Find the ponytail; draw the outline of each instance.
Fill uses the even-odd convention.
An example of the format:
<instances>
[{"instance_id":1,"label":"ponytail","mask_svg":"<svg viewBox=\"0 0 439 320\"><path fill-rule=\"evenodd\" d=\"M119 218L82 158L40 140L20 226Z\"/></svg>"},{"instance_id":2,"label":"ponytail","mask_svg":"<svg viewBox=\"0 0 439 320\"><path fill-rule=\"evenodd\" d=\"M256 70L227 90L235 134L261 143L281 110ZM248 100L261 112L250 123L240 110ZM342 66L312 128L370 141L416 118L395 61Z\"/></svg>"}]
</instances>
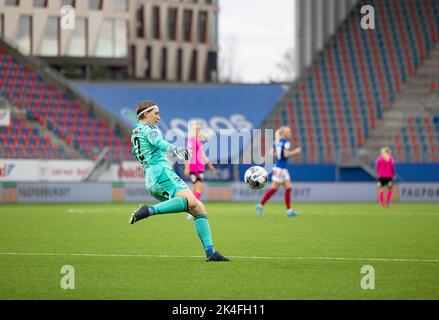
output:
<instances>
[{"instance_id":1,"label":"ponytail","mask_svg":"<svg viewBox=\"0 0 439 320\"><path fill-rule=\"evenodd\" d=\"M381 150L381 155L384 159L385 161L389 161L390 157L390 149L387 147L383 147Z\"/></svg>"}]
</instances>

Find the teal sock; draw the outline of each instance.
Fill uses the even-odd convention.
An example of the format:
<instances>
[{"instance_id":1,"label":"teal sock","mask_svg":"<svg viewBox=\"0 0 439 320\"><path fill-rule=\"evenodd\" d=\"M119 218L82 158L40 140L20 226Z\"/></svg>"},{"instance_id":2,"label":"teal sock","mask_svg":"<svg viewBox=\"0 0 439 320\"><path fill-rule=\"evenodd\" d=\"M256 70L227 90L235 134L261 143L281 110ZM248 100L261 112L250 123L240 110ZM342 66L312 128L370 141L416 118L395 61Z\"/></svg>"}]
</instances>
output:
<instances>
[{"instance_id":1,"label":"teal sock","mask_svg":"<svg viewBox=\"0 0 439 320\"><path fill-rule=\"evenodd\" d=\"M156 205L152 206L154 212L152 213L153 215L160 214L166 214L173 213L186 212L188 209L188 203L186 198L178 197L177 198L173 198L169 200L167 200Z\"/></svg>"},{"instance_id":2,"label":"teal sock","mask_svg":"<svg viewBox=\"0 0 439 320\"><path fill-rule=\"evenodd\" d=\"M201 241L206 253L206 255L211 256L215 253L215 252L211 235L211 232L208 220L206 215L202 214L204 215L199 215L194 218L194 220L196 232L198 236Z\"/></svg>"}]
</instances>

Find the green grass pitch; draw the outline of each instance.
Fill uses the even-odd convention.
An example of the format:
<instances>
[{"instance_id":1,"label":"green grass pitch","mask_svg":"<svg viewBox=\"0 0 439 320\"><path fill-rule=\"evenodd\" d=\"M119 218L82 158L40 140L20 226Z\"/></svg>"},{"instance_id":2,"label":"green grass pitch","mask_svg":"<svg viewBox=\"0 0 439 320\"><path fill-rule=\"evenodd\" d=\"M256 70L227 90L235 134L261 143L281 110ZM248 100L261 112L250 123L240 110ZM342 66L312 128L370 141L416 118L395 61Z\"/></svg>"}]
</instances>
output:
<instances>
[{"instance_id":1,"label":"green grass pitch","mask_svg":"<svg viewBox=\"0 0 439 320\"><path fill-rule=\"evenodd\" d=\"M435 204L396 204L390 209L382 209L376 204L297 204L293 207L300 212L300 217L288 218L282 203L268 203L262 217L257 217L253 203L206 203L215 246L220 252L232 259L231 263L205 263L203 251L194 230L193 221L187 221L185 214L155 216L131 226L128 221L135 204L0 205L0 299L144 299L148 300L245 299L279 300L302 299L439 299L439 206ZM60 285L63 276L61 269L65 264L74 267L74 290L63 290ZM374 268L374 289L361 289L362 277L372 275L360 273L365 264Z\"/></svg>"}]
</instances>

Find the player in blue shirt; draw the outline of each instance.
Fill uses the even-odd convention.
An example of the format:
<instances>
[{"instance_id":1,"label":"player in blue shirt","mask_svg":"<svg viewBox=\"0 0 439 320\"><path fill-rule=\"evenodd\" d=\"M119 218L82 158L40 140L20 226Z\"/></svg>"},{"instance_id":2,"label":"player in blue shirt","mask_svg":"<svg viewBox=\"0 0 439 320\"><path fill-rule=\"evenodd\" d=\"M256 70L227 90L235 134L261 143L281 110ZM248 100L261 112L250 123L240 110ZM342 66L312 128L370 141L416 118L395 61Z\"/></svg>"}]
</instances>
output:
<instances>
[{"instance_id":1,"label":"player in blue shirt","mask_svg":"<svg viewBox=\"0 0 439 320\"><path fill-rule=\"evenodd\" d=\"M153 101L142 101L137 106L136 111L139 121L137 125L132 132L131 140L133 153L144 170L146 188L149 193L161 202L153 206L141 205L132 215L130 219L131 224L152 216L172 213L187 212L194 217L195 230L205 250L206 256L206 261L229 261L229 259L223 256L214 249L211 232L204 205L201 201L196 198L193 193L186 184L175 172L171 167L168 160L167 155L168 154L181 160L188 160L190 157L190 152L184 148L176 147L165 140L157 126L160 119L159 108Z\"/></svg>"},{"instance_id":2,"label":"player in blue shirt","mask_svg":"<svg viewBox=\"0 0 439 320\"><path fill-rule=\"evenodd\" d=\"M291 144L289 140L291 137L291 131L289 127L282 127L275 131L275 143L274 148L272 151L272 155L276 157L276 162L272 172L272 184L270 189L266 192L261 201L256 207L258 215L261 216L263 211L264 204L276 193L280 186L285 187L285 202L287 210L287 216L291 217L299 215L298 213L292 210L290 202L291 192L291 179L287 167L288 158L300 153L301 149L297 147L291 150Z\"/></svg>"}]
</instances>

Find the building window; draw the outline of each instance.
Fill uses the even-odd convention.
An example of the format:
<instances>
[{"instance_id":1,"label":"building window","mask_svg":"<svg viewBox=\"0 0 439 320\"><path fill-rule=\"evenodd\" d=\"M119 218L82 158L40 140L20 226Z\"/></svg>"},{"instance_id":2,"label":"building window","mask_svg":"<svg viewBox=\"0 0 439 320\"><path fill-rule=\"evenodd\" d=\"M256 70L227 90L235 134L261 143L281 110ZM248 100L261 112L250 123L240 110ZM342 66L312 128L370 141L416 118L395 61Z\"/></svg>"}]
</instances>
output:
<instances>
[{"instance_id":1,"label":"building window","mask_svg":"<svg viewBox=\"0 0 439 320\"><path fill-rule=\"evenodd\" d=\"M160 34L160 7L156 6L154 6L153 9L152 25L153 33L153 38L156 39L160 39L161 35Z\"/></svg>"},{"instance_id":2,"label":"building window","mask_svg":"<svg viewBox=\"0 0 439 320\"><path fill-rule=\"evenodd\" d=\"M113 20L111 19L104 19L100 29L100 33L97 44L96 51L96 56L99 57L112 57L113 55L114 48L113 47Z\"/></svg>"},{"instance_id":3,"label":"building window","mask_svg":"<svg viewBox=\"0 0 439 320\"><path fill-rule=\"evenodd\" d=\"M136 47L135 45L131 45L130 48L130 76L133 78L137 77L136 76L136 64L137 60Z\"/></svg>"},{"instance_id":4,"label":"building window","mask_svg":"<svg viewBox=\"0 0 439 320\"><path fill-rule=\"evenodd\" d=\"M150 79L151 78L152 60L152 50L150 46L149 45L146 49L145 53L144 64L144 74L146 79Z\"/></svg>"},{"instance_id":5,"label":"building window","mask_svg":"<svg viewBox=\"0 0 439 320\"><path fill-rule=\"evenodd\" d=\"M19 0L5 0L5 5L8 6L19 6Z\"/></svg>"},{"instance_id":6,"label":"building window","mask_svg":"<svg viewBox=\"0 0 439 320\"><path fill-rule=\"evenodd\" d=\"M42 44L40 55L45 56L59 56L59 17L48 17L47 23Z\"/></svg>"},{"instance_id":7,"label":"building window","mask_svg":"<svg viewBox=\"0 0 439 320\"><path fill-rule=\"evenodd\" d=\"M114 6L115 4L115 9L118 11L128 11L128 0L113 0L115 1Z\"/></svg>"},{"instance_id":8,"label":"building window","mask_svg":"<svg viewBox=\"0 0 439 320\"><path fill-rule=\"evenodd\" d=\"M178 49L177 54L176 71L176 78L178 81L182 81L183 79L183 51L182 49Z\"/></svg>"},{"instance_id":9,"label":"building window","mask_svg":"<svg viewBox=\"0 0 439 320\"><path fill-rule=\"evenodd\" d=\"M198 21L198 41L203 43L207 42L207 20L208 16L207 12L203 11L201 11L199 12Z\"/></svg>"},{"instance_id":10,"label":"building window","mask_svg":"<svg viewBox=\"0 0 439 320\"><path fill-rule=\"evenodd\" d=\"M168 11L168 39L171 40L177 40L177 20L178 10L175 8L169 8Z\"/></svg>"},{"instance_id":11,"label":"building window","mask_svg":"<svg viewBox=\"0 0 439 320\"><path fill-rule=\"evenodd\" d=\"M3 38L4 36L4 14L0 14L0 37Z\"/></svg>"},{"instance_id":12,"label":"building window","mask_svg":"<svg viewBox=\"0 0 439 320\"><path fill-rule=\"evenodd\" d=\"M20 16L19 20L19 24L16 36L16 42L19 49L22 53L26 55L30 55L32 52L32 17L30 16Z\"/></svg>"},{"instance_id":13,"label":"building window","mask_svg":"<svg viewBox=\"0 0 439 320\"><path fill-rule=\"evenodd\" d=\"M137 8L136 17L136 34L138 38L145 38L144 19L144 6L141 6L138 10Z\"/></svg>"},{"instance_id":14,"label":"building window","mask_svg":"<svg viewBox=\"0 0 439 320\"><path fill-rule=\"evenodd\" d=\"M216 12L212 14L214 15L213 16L211 20L210 35L210 39L209 39L211 44L217 44L218 42L218 13Z\"/></svg>"},{"instance_id":15,"label":"building window","mask_svg":"<svg viewBox=\"0 0 439 320\"><path fill-rule=\"evenodd\" d=\"M163 47L161 51L161 78L162 80L166 80L167 76L167 48L165 47Z\"/></svg>"},{"instance_id":16,"label":"building window","mask_svg":"<svg viewBox=\"0 0 439 320\"><path fill-rule=\"evenodd\" d=\"M34 3L34 7L47 7L47 0L34 0L33 3Z\"/></svg>"},{"instance_id":17,"label":"building window","mask_svg":"<svg viewBox=\"0 0 439 320\"><path fill-rule=\"evenodd\" d=\"M208 4L212 4L217 5L218 4L218 0L205 0L205 3Z\"/></svg>"},{"instance_id":18,"label":"building window","mask_svg":"<svg viewBox=\"0 0 439 320\"><path fill-rule=\"evenodd\" d=\"M190 73L189 80L192 81L196 81L197 79L197 70L198 54L196 50L193 50L192 55L190 67Z\"/></svg>"},{"instance_id":19,"label":"building window","mask_svg":"<svg viewBox=\"0 0 439 320\"><path fill-rule=\"evenodd\" d=\"M69 45L68 52L67 56L78 57L83 57L87 56L87 50L88 52L87 43L87 32L88 34L87 26L87 22L86 18L76 18L75 24L75 28L73 31Z\"/></svg>"},{"instance_id":20,"label":"building window","mask_svg":"<svg viewBox=\"0 0 439 320\"><path fill-rule=\"evenodd\" d=\"M192 14L193 14L192 10L184 10L183 19L183 33L184 41L192 41Z\"/></svg>"},{"instance_id":21,"label":"building window","mask_svg":"<svg viewBox=\"0 0 439 320\"><path fill-rule=\"evenodd\" d=\"M114 29L115 27L114 35L115 41L114 50L114 56L117 58L124 58L128 56L128 29L129 31L128 24L129 22L125 20L121 19L116 19L115 22Z\"/></svg>"},{"instance_id":22,"label":"building window","mask_svg":"<svg viewBox=\"0 0 439 320\"><path fill-rule=\"evenodd\" d=\"M101 0L89 0L89 9L92 10L102 10L103 8L103 1Z\"/></svg>"},{"instance_id":23,"label":"building window","mask_svg":"<svg viewBox=\"0 0 439 320\"><path fill-rule=\"evenodd\" d=\"M75 0L61 0L61 7L68 6L73 6L71 7L75 8L76 2Z\"/></svg>"},{"instance_id":24,"label":"building window","mask_svg":"<svg viewBox=\"0 0 439 320\"><path fill-rule=\"evenodd\" d=\"M205 73L205 81L208 82L216 82L217 80L217 53L215 52L208 52Z\"/></svg>"},{"instance_id":25,"label":"building window","mask_svg":"<svg viewBox=\"0 0 439 320\"><path fill-rule=\"evenodd\" d=\"M105 57L109 58L113 57L117 58L126 57L127 55L127 48L128 44L127 35L127 21L119 19L104 19L103 23L101 27L100 33L97 45L96 54L97 57Z\"/></svg>"}]
</instances>

